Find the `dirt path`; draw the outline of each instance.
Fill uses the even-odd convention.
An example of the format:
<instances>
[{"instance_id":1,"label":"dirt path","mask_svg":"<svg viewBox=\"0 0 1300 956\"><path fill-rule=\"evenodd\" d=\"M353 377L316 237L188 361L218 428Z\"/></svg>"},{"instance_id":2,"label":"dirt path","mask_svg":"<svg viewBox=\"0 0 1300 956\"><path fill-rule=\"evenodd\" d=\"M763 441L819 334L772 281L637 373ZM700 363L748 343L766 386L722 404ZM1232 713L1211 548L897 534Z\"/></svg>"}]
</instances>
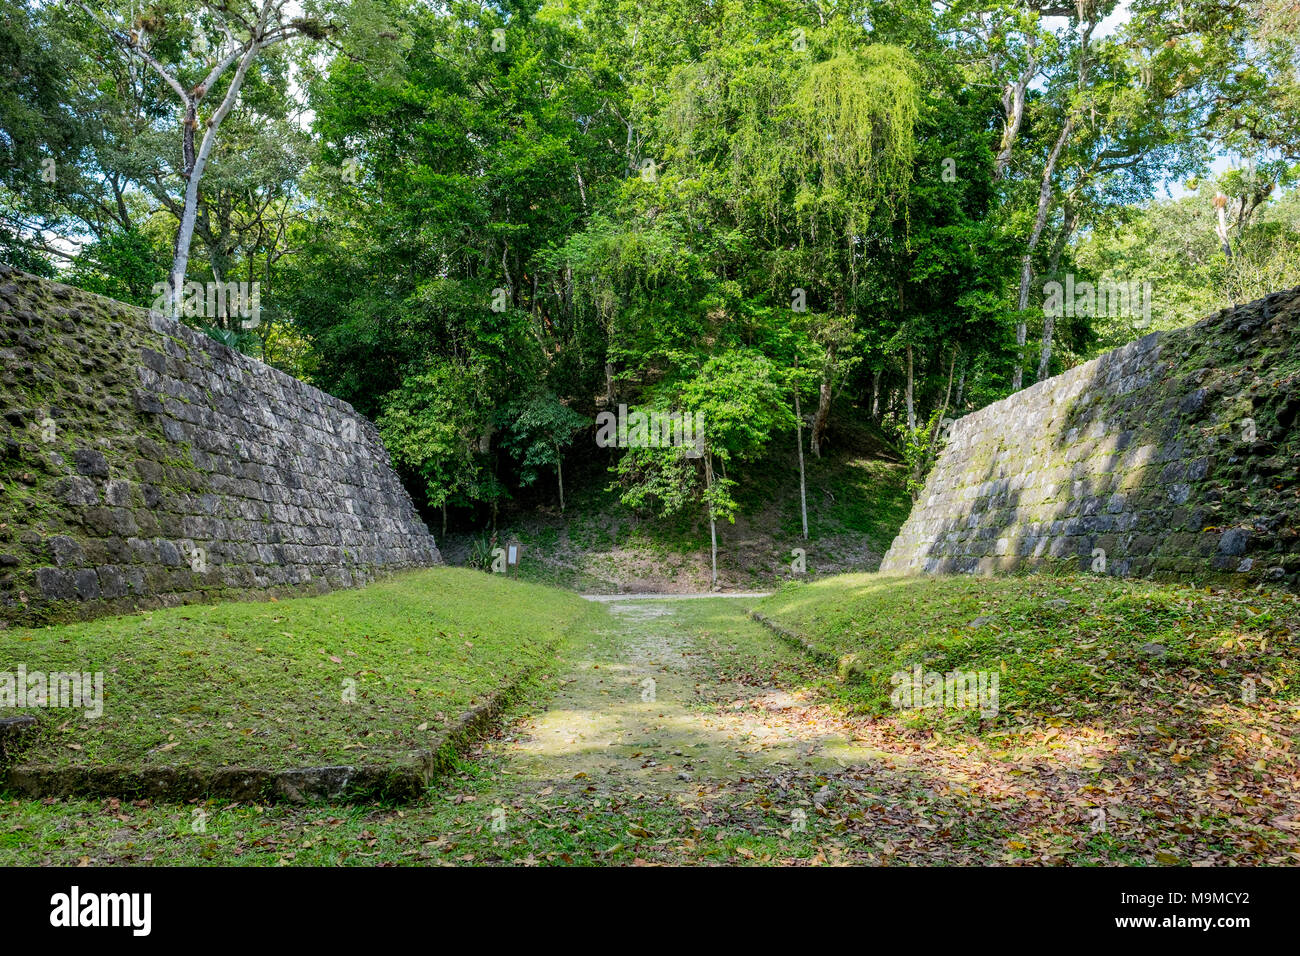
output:
<instances>
[{"instance_id":1,"label":"dirt path","mask_svg":"<svg viewBox=\"0 0 1300 956\"><path fill-rule=\"evenodd\" d=\"M771 595L771 591L728 592L727 591L710 592L653 593L649 592L610 594L585 594L581 595L585 600L601 603L623 602L642 599L660 601L667 601L697 599L716 599L720 598L757 600Z\"/></svg>"},{"instance_id":2,"label":"dirt path","mask_svg":"<svg viewBox=\"0 0 1300 956\"><path fill-rule=\"evenodd\" d=\"M748 617L747 602L721 598L685 601L627 600L611 603L603 621L562 650L555 672L521 706L502 734L475 751L457 781L450 781L440 818L456 817L455 833L434 845L458 862L567 863L774 863L879 862L899 853L965 862L985 854L990 841L984 823L923 772L914 772L909 754L874 748L855 732L856 725L817 700L826 672Z\"/></svg>"},{"instance_id":3,"label":"dirt path","mask_svg":"<svg viewBox=\"0 0 1300 956\"><path fill-rule=\"evenodd\" d=\"M795 676L805 663L744 614L743 606L724 598L689 603L665 600L629 600L611 603L607 625L565 652L562 665L566 670L544 711L521 719L495 747L508 775L541 788L588 780L600 790L702 795L755 775L840 769L851 764L893 762L888 756L853 742L848 731L818 713L808 701L782 688L775 678Z\"/></svg>"},{"instance_id":4,"label":"dirt path","mask_svg":"<svg viewBox=\"0 0 1300 956\"><path fill-rule=\"evenodd\" d=\"M895 747L819 699L829 674L748 617L748 601L717 598L694 600L626 600L609 603L601 620L561 651L555 672L528 696L500 736L483 744L448 787L438 818L456 821L448 837L434 845L458 862L563 863L774 863L978 862L1003 853L1000 835L1008 821L918 759L916 749Z\"/></svg>"}]
</instances>

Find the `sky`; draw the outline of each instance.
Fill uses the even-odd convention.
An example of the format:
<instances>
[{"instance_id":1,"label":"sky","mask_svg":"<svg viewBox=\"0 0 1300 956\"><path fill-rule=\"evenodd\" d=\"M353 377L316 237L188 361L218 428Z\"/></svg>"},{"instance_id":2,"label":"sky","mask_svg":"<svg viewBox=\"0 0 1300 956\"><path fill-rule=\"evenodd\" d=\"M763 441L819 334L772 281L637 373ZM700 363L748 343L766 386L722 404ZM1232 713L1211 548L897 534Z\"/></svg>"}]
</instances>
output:
<instances>
[{"instance_id":1,"label":"sky","mask_svg":"<svg viewBox=\"0 0 1300 956\"><path fill-rule=\"evenodd\" d=\"M1129 0L1120 0L1114 11L1101 22L1094 32L1094 36L1101 38L1111 35L1129 21ZM1191 195L1194 191L1186 189L1185 181L1170 179L1162 182L1158 188L1160 193L1176 199ZM1222 153L1213 158L1209 172L1209 177L1216 176L1234 166L1233 158ZM1046 21L1058 21L1062 30L1068 26L1068 19L1064 17L1047 17Z\"/></svg>"}]
</instances>

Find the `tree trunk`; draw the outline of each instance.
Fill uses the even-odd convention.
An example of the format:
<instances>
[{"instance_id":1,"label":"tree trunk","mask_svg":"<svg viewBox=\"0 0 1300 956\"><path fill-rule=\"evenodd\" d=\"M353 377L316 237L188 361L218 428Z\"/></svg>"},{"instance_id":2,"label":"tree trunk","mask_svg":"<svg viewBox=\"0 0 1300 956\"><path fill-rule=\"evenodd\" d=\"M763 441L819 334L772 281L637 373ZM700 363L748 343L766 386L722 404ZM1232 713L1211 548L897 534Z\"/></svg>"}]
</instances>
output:
<instances>
[{"instance_id":1,"label":"tree trunk","mask_svg":"<svg viewBox=\"0 0 1300 956\"><path fill-rule=\"evenodd\" d=\"M806 500L805 465L802 444L802 421L798 389L796 385L794 399L795 405L798 451L802 529L802 535L805 541L808 537L808 526Z\"/></svg>"},{"instance_id":2,"label":"tree trunk","mask_svg":"<svg viewBox=\"0 0 1300 956\"><path fill-rule=\"evenodd\" d=\"M1233 257L1233 253L1226 216L1227 197L1220 193L1215 196L1213 202L1217 212L1217 222L1215 226L1215 232L1220 240L1226 258L1231 261Z\"/></svg>"},{"instance_id":3,"label":"tree trunk","mask_svg":"<svg viewBox=\"0 0 1300 956\"><path fill-rule=\"evenodd\" d=\"M577 184L579 188L580 197L584 214L587 209L587 198L586 194L585 183L582 177L578 164L575 162L574 167Z\"/></svg>"},{"instance_id":4,"label":"tree trunk","mask_svg":"<svg viewBox=\"0 0 1300 956\"><path fill-rule=\"evenodd\" d=\"M168 274L167 308L173 318L179 318L182 310L185 279L195 227L200 182L215 142L217 131L238 97L250 65L262 49L314 30L309 20L295 21L288 26L278 24L269 29L268 21L273 13L279 16L284 5L266 0L253 7L254 19L236 18L249 32L241 47L228 29L225 34L234 46L223 55L202 80L189 89L140 43L135 33L118 29L110 22L104 22L87 3L77 0L77 4L110 39L130 56L138 56L170 87L183 107L182 134L182 174L185 180L184 197L178 208L171 200L164 203L177 214L178 227L173 247L173 259ZM238 62L237 67L221 103L204 124L204 134L196 152L194 142L198 126L198 105L230 66Z\"/></svg>"},{"instance_id":5,"label":"tree trunk","mask_svg":"<svg viewBox=\"0 0 1300 956\"><path fill-rule=\"evenodd\" d=\"M916 429L916 420L914 402L913 352L912 345L907 346L907 374L905 398L906 403L907 421L909 433L914 433Z\"/></svg>"},{"instance_id":6,"label":"tree trunk","mask_svg":"<svg viewBox=\"0 0 1300 956\"><path fill-rule=\"evenodd\" d=\"M1014 390L1019 390L1023 385L1024 351L1026 328L1023 313L1028 307L1029 289L1032 279L1032 256L1045 228L1051 205L1051 185L1057 163L1076 123L1078 114L1071 112L1048 156L1041 179L1034 227L1021 262L1021 276L1019 300L1019 311L1023 314L1016 330L1019 351L1013 383ZM1091 37L1098 23L1092 17L1095 12L1095 6L1087 11L1088 20L1084 24L1085 5L1078 6L1081 30L1079 39L1080 47L1076 89L1081 96L1085 93L1090 67ZM1045 321L1045 326L1053 323Z\"/></svg>"},{"instance_id":7,"label":"tree trunk","mask_svg":"<svg viewBox=\"0 0 1300 956\"><path fill-rule=\"evenodd\" d=\"M1006 86L1001 100L1006 116L998 154L995 160L993 176L994 181L999 181L1005 178L1010 163L1014 145L1018 137L1024 113L1026 89L1037 73L1037 62L1035 57L1031 56L1027 65L1026 71Z\"/></svg>"},{"instance_id":8,"label":"tree trunk","mask_svg":"<svg viewBox=\"0 0 1300 956\"><path fill-rule=\"evenodd\" d=\"M562 455L557 458L557 475L560 509L563 515L565 508L562 469Z\"/></svg>"},{"instance_id":9,"label":"tree trunk","mask_svg":"<svg viewBox=\"0 0 1300 956\"><path fill-rule=\"evenodd\" d=\"M935 455L935 431L941 428L948 406L952 391L953 378L955 370L958 349L954 347L943 404L932 428L927 443L927 448L924 454L918 456L913 469L913 486L918 483L925 468ZM913 501L919 494L919 489L913 493Z\"/></svg>"},{"instance_id":10,"label":"tree trunk","mask_svg":"<svg viewBox=\"0 0 1300 956\"><path fill-rule=\"evenodd\" d=\"M827 347L822 379L819 388L819 398L810 437L810 446L815 456L821 458L821 446L827 424L832 395L832 386L834 366L837 347L832 342Z\"/></svg>"},{"instance_id":11,"label":"tree trunk","mask_svg":"<svg viewBox=\"0 0 1300 956\"><path fill-rule=\"evenodd\" d=\"M196 108L193 102L186 102L182 130L183 174L186 178L186 186L182 201L181 215L173 245L173 260L168 276L168 312L171 318L179 320L182 314L183 294L189 255L197 217L198 187L201 170L196 164L194 145L195 130L197 126Z\"/></svg>"},{"instance_id":12,"label":"tree trunk","mask_svg":"<svg viewBox=\"0 0 1300 956\"><path fill-rule=\"evenodd\" d=\"M196 154L193 147L197 116L195 100L186 101L184 148L186 186L179 225L174 246L174 255L169 275L172 318L180 318L183 291L198 207L199 185L215 143L218 128L230 111L241 89L249 67L261 48L260 40L252 39L243 53L221 104L206 122L204 134Z\"/></svg>"},{"instance_id":13,"label":"tree trunk","mask_svg":"<svg viewBox=\"0 0 1300 956\"><path fill-rule=\"evenodd\" d=\"M708 504L708 515L710 524L711 542L711 554L712 570L711 585L714 590L718 587L717 558L717 545L716 522L712 500ZM712 456L711 449L705 456L706 493L711 490L713 481Z\"/></svg>"},{"instance_id":14,"label":"tree trunk","mask_svg":"<svg viewBox=\"0 0 1300 956\"><path fill-rule=\"evenodd\" d=\"M1050 262L1050 273L1055 277L1065 246L1077 224L1078 214L1072 203L1067 200L1065 204L1062 226L1053 247ZM1044 325L1041 342L1040 359L1036 380L1041 381L1045 379L1050 368L1055 322L1055 316L1049 314L1044 310Z\"/></svg>"},{"instance_id":15,"label":"tree trunk","mask_svg":"<svg viewBox=\"0 0 1300 956\"><path fill-rule=\"evenodd\" d=\"M952 388L959 348L954 346L946 388L944 402L941 410L940 421L946 413L952 393Z\"/></svg>"},{"instance_id":16,"label":"tree trunk","mask_svg":"<svg viewBox=\"0 0 1300 956\"><path fill-rule=\"evenodd\" d=\"M230 305L225 295L221 294L214 303L220 311L213 315L204 314L210 324L218 328L230 328L227 318L230 310ZM210 267L214 281L219 289L224 289L224 269L220 262L223 256L209 248Z\"/></svg>"},{"instance_id":17,"label":"tree trunk","mask_svg":"<svg viewBox=\"0 0 1300 956\"><path fill-rule=\"evenodd\" d=\"M1064 249L1077 226L1079 214L1071 198L1067 197L1063 204L1063 214L1062 225L1054 243L1049 262L1049 272L1053 277L1057 277L1060 261L1063 255Z\"/></svg>"},{"instance_id":18,"label":"tree trunk","mask_svg":"<svg viewBox=\"0 0 1300 956\"><path fill-rule=\"evenodd\" d=\"M1046 225L1051 205L1051 185L1056 165L1075 124L1075 118L1072 114L1066 121L1050 153L1041 178L1035 222L1022 257L1018 304L1018 309L1022 314L1017 326L1017 344L1018 348L1017 363L1013 377L1013 390L1018 391L1023 387L1024 352L1027 336L1027 326L1023 314L1028 307L1029 296L1033 275L1032 258Z\"/></svg>"},{"instance_id":19,"label":"tree trunk","mask_svg":"<svg viewBox=\"0 0 1300 956\"><path fill-rule=\"evenodd\" d=\"M880 419L880 402L879 404L880 391L881 369L876 369L873 374L872 379L872 393L871 416L874 422L879 423Z\"/></svg>"}]
</instances>

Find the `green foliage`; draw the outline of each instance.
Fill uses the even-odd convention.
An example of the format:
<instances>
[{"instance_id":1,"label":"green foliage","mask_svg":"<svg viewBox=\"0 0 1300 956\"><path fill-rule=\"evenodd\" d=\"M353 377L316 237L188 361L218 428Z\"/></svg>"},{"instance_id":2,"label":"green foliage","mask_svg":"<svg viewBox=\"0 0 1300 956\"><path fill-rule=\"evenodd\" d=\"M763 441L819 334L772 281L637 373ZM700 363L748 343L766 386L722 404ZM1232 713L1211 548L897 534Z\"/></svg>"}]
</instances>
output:
<instances>
[{"instance_id":1,"label":"green foliage","mask_svg":"<svg viewBox=\"0 0 1300 956\"><path fill-rule=\"evenodd\" d=\"M227 328L212 326L202 326L201 331L208 336L232 349L248 354L254 354L257 341L256 337L251 331L235 328Z\"/></svg>"},{"instance_id":2,"label":"green foliage","mask_svg":"<svg viewBox=\"0 0 1300 956\"><path fill-rule=\"evenodd\" d=\"M675 515L701 500L704 494L703 473L686 454L687 449L678 447L665 448L632 448L620 457L614 469L622 503L632 508L650 512L660 517Z\"/></svg>"},{"instance_id":3,"label":"green foliage","mask_svg":"<svg viewBox=\"0 0 1300 956\"><path fill-rule=\"evenodd\" d=\"M465 563L466 567L485 572L491 572L493 563L496 557L492 552L498 548L497 533L489 535L485 534L474 536L471 541L469 550Z\"/></svg>"},{"instance_id":4,"label":"green foliage","mask_svg":"<svg viewBox=\"0 0 1300 956\"><path fill-rule=\"evenodd\" d=\"M1233 258L1226 258L1215 232L1216 218L1212 199L1220 184L1210 182L1188 197L1154 202L1130 211L1122 220L1087 237L1078 247L1079 280L1151 283L1151 325L1143 325L1141 316L1098 316L1091 321L1097 337L1091 351L1110 349L1148 331L1184 327L1221 308L1259 298L1268 292L1300 285L1300 197L1294 191L1268 201L1247 221L1231 227Z\"/></svg>"},{"instance_id":5,"label":"green foliage","mask_svg":"<svg viewBox=\"0 0 1300 956\"><path fill-rule=\"evenodd\" d=\"M935 409L927 423L914 429L908 429L905 423L900 423L897 427L899 446L908 475L907 489L913 501L918 498L925 485L925 480L936 458L944 436L940 417L941 409Z\"/></svg>"},{"instance_id":6,"label":"green foliage","mask_svg":"<svg viewBox=\"0 0 1300 956\"><path fill-rule=\"evenodd\" d=\"M684 416L699 416L703 423L703 439L699 446L683 446L631 448L616 465L623 503L638 508L652 507L661 517L674 514L695 502L702 503L711 516L733 521L738 508L734 495L738 479L729 477L726 470L759 459L773 436L796 425L776 364L766 357L753 351L738 349L711 357L695 375L660 389L661 396L672 396L671 408L651 405L648 409L664 415L673 410Z\"/></svg>"},{"instance_id":7,"label":"green foliage","mask_svg":"<svg viewBox=\"0 0 1300 956\"><path fill-rule=\"evenodd\" d=\"M490 500L500 493L500 488L485 469L477 448L477 439L487 426L488 412L474 404L478 381L476 370L450 361L429 367L405 379L400 387L386 395L377 426L397 465L417 475L423 482L428 502L434 506Z\"/></svg>"},{"instance_id":8,"label":"green foliage","mask_svg":"<svg viewBox=\"0 0 1300 956\"><path fill-rule=\"evenodd\" d=\"M571 444L576 433L591 424L589 420L575 412L552 395L540 394L505 407L503 416L504 430L502 445L516 459L519 469L520 483L525 486L533 484L538 478L542 468L554 468L562 463L564 450Z\"/></svg>"},{"instance_id":9,"label":"green foliage","mask_svg":"<svg viewBox=\"0 0 1300 956\"><path fill-rule=\"evenodd\" d=\"M166 281L168 254L147 236L133 227L110 230L103 238L83 247L68 278L69 282L87 290L146 308L150 308L156 296L154 285ZM231 341L226 342L234 347L238 347Z\"/></svg>"},{"instance_id":10,"label":"green foliage","mask_svg":"<svg viewBox=\"0 0 1300 956\"><path fill-rule=\"evenodd\" d=\"M1048 375L1146 331L1111 315L1065 317L1050 327L1039 304L1042 282L1067 275L1153 282L1155 328L1185 323L1218 306L1300 281L1294 204L1300 100L1287 0L1240 4L1193 0L1176 34L1158 0L1135 0L1102 37L1086 28L1118 10L1115 0L1077 5L1058 18L1022 4L835 3L810 16L803 0L670 0L650 5L564 0L492 7L464 0L435 5L399 0L315 0L304 5L300 39L261 50L222 129L201 186L190 272L196 280L259 282L264 322L236 346L311 380L375 419L418 500L478 527L552 469L559 487L583 460L572 439L600 408L705 409L710 459L640 448L599 452L637 508L678 510L707 501L716 515L729 515L774 435L789 433L795 394L811 431L813 456L848 439L855 416L889 431L951 405L953 417L1003 396L1043 334ZM143 305L175 243L185 117L167 83L74 5L0 0L0 166L0 252L8 262ZM168 0L165 11L118 2L95 4L103 21L143 30L150 53L191 89L211 70L222 23L253 1ZM1192 199L1152 202L1159 188L1206 172L1215 152L1233 155L1233 167ZM1232 257L1218 250L1210 192L1226 194ZM902 437L919 477L932 450ZM240 332L230 315L206 319L227 340ZM1018 308L1022 258L1030 275L1028 308Z\"/></svg>"}]
</instances>

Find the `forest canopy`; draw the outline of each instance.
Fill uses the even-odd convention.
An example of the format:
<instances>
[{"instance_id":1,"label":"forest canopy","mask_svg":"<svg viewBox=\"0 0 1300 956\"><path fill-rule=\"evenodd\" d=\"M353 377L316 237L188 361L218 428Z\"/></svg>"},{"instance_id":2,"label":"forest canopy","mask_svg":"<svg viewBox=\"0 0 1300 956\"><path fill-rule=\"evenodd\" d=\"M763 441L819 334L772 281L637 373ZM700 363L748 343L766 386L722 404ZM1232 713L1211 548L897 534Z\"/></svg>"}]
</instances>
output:
<instances>
[{"instance_id":1,"label":"forest canopy","mask_svg":"<svg viewBox=\"0 0 1300 956\"><path fill-rule=\"evenodd\" d=\"M1295 0L1079 0L1075 3L900 0L530 0L496 3L400 0L0 0L0 258L19 268L163 312L325 389L372 418L421 506L486 524L505 500L546 484L563 507L565 464L592 458L598 413L703 416L701 441L601 451L626 504L661 514L703 504L719 520L735 514L737 486L778 437L805 433L810 456L835 447L837 422L870 419L921 473L942 433L939 424L1141 335L1300 282L1300 54ZM1056 292L1110 285L1137 290L1138 305L1055 308Z\"/></svg>"}]
</instances>

